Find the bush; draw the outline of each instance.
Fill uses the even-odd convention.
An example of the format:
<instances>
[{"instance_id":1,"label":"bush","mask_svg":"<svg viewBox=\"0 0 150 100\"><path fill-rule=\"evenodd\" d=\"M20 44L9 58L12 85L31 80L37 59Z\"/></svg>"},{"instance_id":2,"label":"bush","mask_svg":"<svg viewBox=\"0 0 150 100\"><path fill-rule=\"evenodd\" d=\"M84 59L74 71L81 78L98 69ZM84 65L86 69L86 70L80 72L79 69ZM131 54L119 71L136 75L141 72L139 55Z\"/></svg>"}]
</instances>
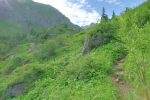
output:
<instances>
[{"instance_id":1,"label":"bush","mask_svg":"<svg viewBox=\"0 0 150 100\"><path fill-rule=\"evenodd\" d=\"M54 41L50 41L50 42L45 44L41 44L35 54L34 54L37 60L38 59L40 61L48 60L49 59L56 56L57 54L57 49L59 49L59 43Z\"/></svg>"},{"instance_id":2,"label":"bush","mask_svg":"<svg viewBox=\"0 0 150 100\"><path fill-rule=\"evenodd\" d=\"M86 32L85 30L86 35L86 39L84 43L84 48L82 54L83 55L87 54L89 51L93 49L103 45L109 43L111 40L116 39L116 34L118 33L119 29L119 22L117 18L114 19L114 20L103 22L98 25L94 27L89 28Z\"/></svg>"}]
</instances>

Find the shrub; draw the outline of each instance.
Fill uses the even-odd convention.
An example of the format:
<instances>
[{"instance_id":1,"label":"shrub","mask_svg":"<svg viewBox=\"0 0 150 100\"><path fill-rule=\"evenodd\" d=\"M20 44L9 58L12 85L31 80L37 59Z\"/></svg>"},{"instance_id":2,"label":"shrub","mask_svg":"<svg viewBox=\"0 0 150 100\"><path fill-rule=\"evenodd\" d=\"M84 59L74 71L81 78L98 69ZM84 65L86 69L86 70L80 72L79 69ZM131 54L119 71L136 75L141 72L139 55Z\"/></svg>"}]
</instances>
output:
<instances>
[{"instance_id":1,"label":"shrub","mask_svg":"<svg viewBox=\"0 0 150 100\"><path fill-rule=\"evenodd\" d=\"M40 50L36 50L38 51L34 54L37 60L38 59L40 61L42 61L50 59L51 57L55 57L57 54L57 49L59 49L59 44L58 43L54 41L50 41L50 42L45 44L41 44L38 49Z\"/></svg>"}]
</instances>

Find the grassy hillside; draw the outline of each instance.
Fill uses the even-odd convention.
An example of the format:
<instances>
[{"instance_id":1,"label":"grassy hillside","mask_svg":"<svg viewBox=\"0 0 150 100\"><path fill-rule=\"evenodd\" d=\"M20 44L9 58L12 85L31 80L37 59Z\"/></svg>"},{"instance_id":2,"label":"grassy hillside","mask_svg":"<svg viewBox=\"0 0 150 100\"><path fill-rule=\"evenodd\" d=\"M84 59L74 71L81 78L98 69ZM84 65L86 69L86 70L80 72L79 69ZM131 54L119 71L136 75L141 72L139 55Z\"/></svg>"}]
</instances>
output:
<instances>
[{"instance_id":1,"label":"grassy hillside","mask_svg":"<svg viewBox=\"0 0 150 100\"><path fill-rule=\"evenodd\" d=\"M29 42L24 42L17 45L4 55L5 59L0 61L0 99L13 100L73 100L71 99L80 100L145 100L149 100L150 89L150 66L149 59L150 51L149 47L150 41L150 0L142 5L134 9L128 9L120 16L114 18L110 20L103 21L103 22L87 29L76 34L70 34L75 31L66 26L58 26L52 29L43 31L32 30L29 37L26 39L31 41ZM117 82L124 82L128 83L130 90L128 94L123 94L119 87L114 83L111 77L113 74L117 74L115 70L114 70L118 63L121 59L125 59L120 66L123 71L123 76L116 76ZM141 11L143 12L141 15Z\"/></svg>"},{"instance_id":2,"label":"grassy hillside","mask_svg":"<svg viewBox=\"0 0 150 100\"><path fill-rule=\"evenodd\" d=\"M57 33L61 31L64 33L70 32L75 33L80 31L80 27L71 23L69 19L67 18L57 10L54 8L50 6L38 3L36 3L31 0L0 0L0 48L0 59L5 59L6 53L10 51L11 49L16 47L16 45L23 43L30 42L30 43L36 40L39 41L39 39L36 39L37 37L36 35L42 34L41 36L37 36L40 38L44 38L47 37L49 38L55 36L55 33ZM48 32L42 32L44 29L44 31L49 29L51 29L51 32L47 33Z\"/></svg>"}]
</instances>

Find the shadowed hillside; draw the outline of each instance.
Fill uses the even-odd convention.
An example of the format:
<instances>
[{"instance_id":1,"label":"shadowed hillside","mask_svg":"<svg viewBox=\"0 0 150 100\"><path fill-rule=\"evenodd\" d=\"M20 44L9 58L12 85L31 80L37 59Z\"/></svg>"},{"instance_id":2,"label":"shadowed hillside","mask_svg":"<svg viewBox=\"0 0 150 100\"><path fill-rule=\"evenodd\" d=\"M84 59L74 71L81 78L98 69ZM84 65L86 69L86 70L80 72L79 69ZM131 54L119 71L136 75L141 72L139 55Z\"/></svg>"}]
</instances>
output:
<instances>
[{"instance_id":1,"label":"shadowed hillside","mask_svg":"<svg viewBox=\"0 0 150 100\"><path fill-rule=\"evenodd\" d=\"M0 0L0 20L2 20L8 22L8 23L20 26L25 29L30 30L34 28L35 29L51 28L58 25L63 24L65 24L75 29L75 30L79 30L79 27L72 24L68 18L67 18L63 15L57 10L49 5L45 5L38 3L36 3L30 0Z\"/></svg>"}]
</instances>

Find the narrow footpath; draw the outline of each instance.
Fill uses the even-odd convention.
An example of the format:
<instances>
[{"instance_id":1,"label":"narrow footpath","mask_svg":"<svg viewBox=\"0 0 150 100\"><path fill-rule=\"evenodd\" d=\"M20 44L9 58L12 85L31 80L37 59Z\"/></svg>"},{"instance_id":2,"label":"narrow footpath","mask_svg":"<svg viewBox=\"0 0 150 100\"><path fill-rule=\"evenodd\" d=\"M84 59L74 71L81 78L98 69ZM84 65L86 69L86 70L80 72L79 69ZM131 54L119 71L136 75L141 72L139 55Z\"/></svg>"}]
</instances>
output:
<instances>
[{"instance_id":1,"label":"narrow footpath","mask_svg":"<svg viewBox=\"0 0 150 100\"><path fill-rule=\"evenodd\" d=\"M122 68L122 64L123 64L126 58L126 57L122 59L114 66L114 72L111 76L111 78L114 84L118 89L120 93L121 97L120 99L123 100L127 100L126 97L129 93L130 93L131 89L130 85L124 80L124 72Z\"/></svg>"},{"instance_id":2,"label":"narrow footpath","mask_svg":"<svg viewBox=\"0 0 150 100\"><path fill-rule=\"evenodd\" d=\"M122 67L122 66L126 59L126 57L125 57L119 61L118 62L114 67L114 72L111 76L111 78L114 84L118 89L120 94L120 100L130 100L129 97L133 92L132 88L128 83L128 82L124 80L124 77L125 73ZM136 94L133 95L135 96L133 100L148 100Z\"/></svg>"}]
</instances>

